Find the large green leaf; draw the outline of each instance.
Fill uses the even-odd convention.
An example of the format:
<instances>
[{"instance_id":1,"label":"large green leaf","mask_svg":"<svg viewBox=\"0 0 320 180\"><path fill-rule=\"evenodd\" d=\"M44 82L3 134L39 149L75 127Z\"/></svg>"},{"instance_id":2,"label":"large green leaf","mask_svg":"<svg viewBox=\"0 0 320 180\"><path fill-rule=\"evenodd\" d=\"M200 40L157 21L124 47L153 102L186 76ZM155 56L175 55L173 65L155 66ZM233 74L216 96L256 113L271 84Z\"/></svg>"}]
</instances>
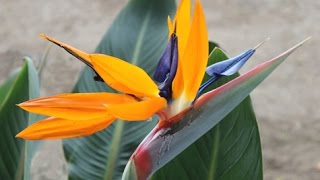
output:
<instances>
[{"instance_id":1,"label":"large green leaf","mask_svg":"<svg viewBox=\"0 0 320 180\"><path fill-rule=\"evenodd\" d=\"M262 179L262 159L259 133L255 115L252 108L250 97L248 97L243 101L212 129L204 135L161 169L151 178L154 179L200 179L251 179ZM209 64L222 61L228 58L221 49L215 48L209 56ZM231 77L223 77L212 85L208 90L214 89L239 76L238 74ZM206 77L204 81L205 81L210 77Z\"/></svg>"},{"instance_id":2,"label":"large green leaf","mask_svg":"<svg viewBox=\"0 0 320 180\"><path fill-rule=\"evenodd\" d=\"M0 142L1 146L0 151L0 175L1 179L14 179L18 180L23 179L30 179L30 170L31 160L38 144L31 141L26 141L21 139L15 138L15 135L28 125L35 122L38 116L27 113L15 105L29 99L39 97L39 83L38 76L31 59L25 57L25 63L19 72L12 75L8 79L0 88L0 94L2 102L0 104Z\"/></svg>"},{"instance_id":3,"label":"large green leaf","mask_svg":"<svg viewBox=\"0 0 320 180\"><path fill-rule=\"evenodd\" d=\"M0 87L0 108L2 104L3 104L6 97L9 91L12 87L12 86L18 75L18 73L22 70L20 69L19 69L15 71L10 74L9 76L5 81Z\"/></svg>"},{"instance_id":4,"label":"large green leaf","mask_svg":"<svg viewBox=\"0 0 320 180\"><path fill-rule=\"evenodd\" d=\"M168 35L166 25L167 16L172 15L175 9L175 4L174 0L131 0L127 5L120 13L106 34L97 48L96 52L112 55L128 61L141 67L146 70L149 74L153 73L158 61L165 47ZM69 174L69 179L120 179L124 168L131 154L146 135L155 125L156 120L145 122L135 122L131 123L122 121L118 121L114 123L106 129L89 137L64 140L63 145L66 158L68 162ZM84 92L113 91L103 83L93 81L94 74L90 69L86 68L82 74L74 90L76 92Z\"/></svg>"},{"instance_id":5,"label":"large green leaf","mask_svg":"<svg viewBox=\"0 0 320 180\"><path fill-rule=\"evenodd\" d=\"M308 39L302 42L278 56L257 66L257 67L219 87L203 95L195 101L194 105L173 118L181 118L178 122L176 119L167 121L168 125L157 125L142 142L132 156L126 168L130 172L124 174L123 179L143 179L149 177L158 170L172 160L189 146L214 127L243 101L247 98L250 93L254 89L279 66L282 62ZM217 161L213 161L208 168L216 169L209 172L207 178L227 179L250 178L262 178L261 170L253 171L249 169L261 168L260 162L251 159L259 156L254 155L260 152L260 141L250 137L259 135L257 129L254 125L250 130L242 126L241 133L236 137L227 135L231 133L231 130L225 134L219 132L223 128L221 123L216 138L220 140L220 136L224 137L223 141L233 142L233 145L227 144L228 148L224 148L224 152L216 152L212 153L214 157L218 157ZM238 153L238 159L235 160L231 158L226 161L226 156L235 156L231 153ZM235 165L239 167L244 166L248 166L247 171L240 168L233 168ZM206 156L202 154L189 154L190 158L194 156ZM185 174L178 177L186 178L193 175ZM236 128L238 122L232 123L230 122L225 125L233 124ZM225 162L218 163L219 167L215 164L221 159ZM242 139L242 135L250 139L249 143L246 138ZM189 173L192 169L186 169L185 172ZM203 163L194 165L200 167ZM243 146L237 146L237 144L243 144ZM253 119L249 115L247 118ZM258 173L252 175L251 172ZM235 152L232 148L236 148ZM250 126L250 123L245 124ZM244 133L248 131L251 133ZM206 152L207 155L211 153Z\"/></svg>"}]
</instances>

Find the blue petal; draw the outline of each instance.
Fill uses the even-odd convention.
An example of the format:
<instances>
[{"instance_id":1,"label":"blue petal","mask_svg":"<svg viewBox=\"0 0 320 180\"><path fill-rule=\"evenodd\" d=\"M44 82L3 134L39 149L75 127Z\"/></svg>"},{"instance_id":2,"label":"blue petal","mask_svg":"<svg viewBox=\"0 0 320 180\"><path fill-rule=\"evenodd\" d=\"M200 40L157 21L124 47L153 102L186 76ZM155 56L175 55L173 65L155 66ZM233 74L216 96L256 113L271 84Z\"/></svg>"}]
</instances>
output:
<instances>
[{"instance_id":1,"label":"blue petal","mask_svg":"<svg viewBox=\"0 0 320 180\"><path fill-rule=\"evenodd\" d=\"M197 94L196 98L200 96L203 91L204 93L204 90L214 82L218 80L221 76L219 76L213 75L211 78L201 85L197 93Z\"/></svg>"},{"instance_id":2,"label":"blue petal","mask_svg":"<svg viewBox=\"0 0 320 180\"><path fill-rule=\"evenodd\" d=\"M154 80L160 83L164 82L166 79L171 70L171 66L173 58L173 52L177 42L177 37L174 35L173 34L170 38L169 42L163 54L160 59L155 72L154 75Z\"/></svg>"},{"instance_id":3,"label":"blue petal","mask_svg":"<svg viewBox=\"0 0 320 180\"><path fill-rule=\"evenodd\" d=\"M232 58L216 63L207 67L206 72L211 78L200 86L196 98L200 96L208 86L209 86L223 76L229 76L234 74L239 71L239 70L255 52L255 49L249 49L241 54Z\"/></svg>"},{"instance_id":4,"label":"blue petal","mask_svg":"<svg viewBox=\"0 0 320 180\"><path fill-rule=\"evenodd\" d=\"M178 42L176 34L172 34L170 38L169 42L157 66L154 76L154 80L158 82L159 84L158 88L159 88L161 97L162 96L169 100L172 96L172 83L174 78L176 74L178 63Z\"/></svg>"},{"instance_id":5,"label":"blue petal","mask_svg":"<svg viewBox=\"0 0 320 180\"><path fill-rule=\"evenodd\" d=\"M206 71L208 75L212 76L214 75L229 76L234 74L239 71L239 70L247 61L254 53L255 51L254 49L250 49L237 56L224 61L219 62L207 67Z\"/></svg>"}]
</instances>

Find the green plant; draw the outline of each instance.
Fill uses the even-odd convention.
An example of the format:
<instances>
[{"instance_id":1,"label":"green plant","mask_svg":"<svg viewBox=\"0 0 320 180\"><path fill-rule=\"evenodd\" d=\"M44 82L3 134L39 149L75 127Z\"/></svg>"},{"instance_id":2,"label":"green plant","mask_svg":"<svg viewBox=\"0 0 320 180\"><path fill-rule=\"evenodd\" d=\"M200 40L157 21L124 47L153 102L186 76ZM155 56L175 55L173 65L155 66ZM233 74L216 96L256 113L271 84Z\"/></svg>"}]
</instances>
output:
<instances>
[{"instance_id":1,"label":"green plant","mask_svg":"<svg viewBox=\"0 0 320 180\"><path fill-rule=\"evenodd\" d=\"M47 36L41 35L46 39L60 46L89 66L83 72L74 90L74 94L60 95L31 100L19 105L30 112L48 115L53 117L37 122L17 135L27 139L45 139L89 136L64 140L63 147L69 167L69 179L76 179L197 179L262 179L262 159L259 132L249 95L266 77L305 41L300 43L282 54L241 75L236 73L254 53L256 48L250 49L237 57L229 58L220 48L209 46L204 19L200 2L196 2L193 22L189 31L185 32L188 28L190 1L186 0L182 1L173 20L169 19L167 28L167 15L173 15L175 8L174 0L131 0L121 12L98 46L96 52L101 54L88 54ZM151 78L155 71L154 79L158 82L158 88ZM157 124L157 118L154 113L158 114L160 118ZM117 117L128 121L118 121ZM118 58L125 59L126 63Z\"/></svg>"},{"instance_id":2,"label":"green plant","mask_svg":"<svg viewBox=\"0 0 320 180\"><path fill-rule=\"evenodd\" d=\"M39 97L39 81L37 72L30 58L26 57L22 68L12 73L0 87L0 146L1 144L0 153L0 177L3 179L14 179L18 180L23 179L30 179L30 172L31 160L38 146L39 142L30 141L21 139L15 138L16 134L29 125L35 122L38 118L36 115L26 112L15 105L29 99Z\"/></svg>"}]
</instances>

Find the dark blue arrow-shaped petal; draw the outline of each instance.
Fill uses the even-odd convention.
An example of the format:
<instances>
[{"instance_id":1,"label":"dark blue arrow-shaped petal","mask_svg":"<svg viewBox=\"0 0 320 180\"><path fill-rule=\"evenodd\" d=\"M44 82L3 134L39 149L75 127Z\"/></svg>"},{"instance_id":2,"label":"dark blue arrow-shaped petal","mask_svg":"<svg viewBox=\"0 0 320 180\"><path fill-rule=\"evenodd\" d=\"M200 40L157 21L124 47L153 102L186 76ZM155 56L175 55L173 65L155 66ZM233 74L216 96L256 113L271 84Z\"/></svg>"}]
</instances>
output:
<instances>
[{"instance_id":1,"label":"dark blue arrow-shaped petal","mask_svg":"<svg viewBox=\"0 0 320 180\"><path fill-rule=\"evenodd\" d=\"M237 56L234 57L227 60L216 63L208 67L207 66L206 73L210 76L218 75L223 76L229 76L234 74L239 71L239 70L247 61L254 53L255 51L254 49L250 49L246 51Z\"/></svg>"},{"instance_id":2,"label":"dark blue arrow-shaped petal","mask_svg":"<svg viewBox=\"0 0 320 180\"><path fill-rule=\"evenodd\" d=\"M257 48L261 46L264 42L265 42L270 39L269 38L258 44L255 48L247 50L239 55L223 61L213 64L208 67L207 66L206 72L211 78L207 81L201 85L198 91L198 95L199 95L209 86L214 82L218 80L220 77L225 76L230 76L238 72L243 65L250 59L255 52Z\"/></svg>"},{"instance_id":3,"label":"dark blue arrow-shaped petal","mask_svg":"<svg viewBox=\"0 0 320 180\"><path fill-rule=\"evenodd\" d=\"M161 57L156 69L154 76L154 80L158 82L159 83L158 87L160 91L160 95L168 100L170 100L172 96L172 83L176 74L178 62L178 41L177 36L173 33L170 38L169 42L162 56Z\"/></svg>"}]
</instances>

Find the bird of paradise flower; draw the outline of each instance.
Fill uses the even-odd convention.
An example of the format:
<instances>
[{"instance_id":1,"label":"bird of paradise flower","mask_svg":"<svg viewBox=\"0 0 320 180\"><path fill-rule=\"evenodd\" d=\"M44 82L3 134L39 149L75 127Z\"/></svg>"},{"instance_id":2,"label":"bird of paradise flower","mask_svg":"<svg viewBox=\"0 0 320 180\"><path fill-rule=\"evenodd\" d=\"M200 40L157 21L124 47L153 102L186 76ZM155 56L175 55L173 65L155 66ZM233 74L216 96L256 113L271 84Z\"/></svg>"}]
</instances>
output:
<instances>
[{"instance_id":1,"label":"bird of paradise flower","mask_svg":"<svg viewBox=\"0 0 320 180\"><path fill-rule=\"evenodd\" d=\"M90 67L97 74L95 80L104 82L120 93L109 93L105 92L93 93L77 93L63 94L30 100L19 104L20 107L29 112L50 116L49 118L36 122L19 133L17 137L33 140L47 139L68 138L90 135L106 128L117 119L129 121L137 121L146 120L155 114L159 115L159 121L157 126L144 140L134 153L126 169L134 167L138 179L145 179L171 159L172 157L165 157L160 164L153 155L160 147L161 136L177 133L179 128L172 131L171 127L179 123L183 127L192 122L195 117L199 117L209 100L218 102L229 93L236 99L230 103L228 110L223 110L216 122L206 125L207 121L200 122L198 128L205 127L203 133L193 137L194 140L211 128L225 115L242 100L278 65L299 46L303 44L303 42L294 47L277 57L263 64L223 86L204 94L205 89L221 77L235 74L254 53L261 44L233 58L208 66L208 34L203 11L200 0L196 1L192 21L190 10L191 4L190 0L182 0L177 10L175 18L171 20L168 16L169 41L157 67L153 79L142 69L116 57L102 54L88 54L48 36L42 34L41 37L58 45ZM243 83L249 83L253 76L255 81L246 90L234 95L236 90L240 91ZM205 73L212 77L201 85ZM194 141L186 142L181 142L184 148ZM173 152L177 154L183 150ZM185 137L187 133L180 137ZM134 164L130 164L133 160Z\"/></svg>"}]
</instances>

